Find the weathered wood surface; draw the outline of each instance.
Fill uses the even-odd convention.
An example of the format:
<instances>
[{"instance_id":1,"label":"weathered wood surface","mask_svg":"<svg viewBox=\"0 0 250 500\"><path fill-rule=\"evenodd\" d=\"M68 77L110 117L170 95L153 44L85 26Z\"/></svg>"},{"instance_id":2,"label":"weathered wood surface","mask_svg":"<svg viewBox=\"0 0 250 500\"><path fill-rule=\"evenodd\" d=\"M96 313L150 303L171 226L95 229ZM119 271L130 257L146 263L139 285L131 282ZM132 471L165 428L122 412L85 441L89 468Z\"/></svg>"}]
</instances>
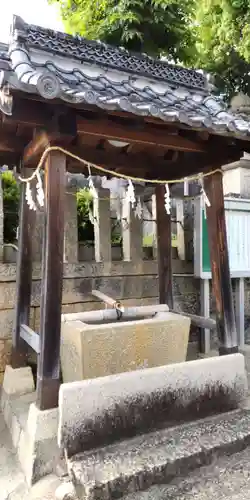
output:
<instances>
[{"instance_id":1,"label":"weathered wood surface","mask_svg":"<svg viewBox=\"0 0 250 500\"><path fill-rule=\"evenodd\" d=\"M64 233L64 213L66 158L62 153L57 152L53 152L49 154L46 164L45 186L46 188L45 221L45 239L43 251L43 277L41 293L41 324L40 329L41 343L40 347L41 351L39 358L37 378L37 397L36 404L42 410L56 407L58 404L58 396L60 372L60 343L61 321L61 311L63 280Z\"/></svg>"},{"instance_id":2,"label":"weathered wood surface","mask_svg":"<svg viewBox=\"0 0 250 500\"><path fill-rule=\"evenodd\" d=\"M32 240L35 224L35 212L30 209L25 198L25 192L26 186L22 183L21 190L21 197L19 221L19 248L17 266L17 274L15 308L15 322L12 335L12 367L17 368L23 366L26 361L26 357L27 347L20 337L20 324L24 323L28 325L29 321L32 289ZM1 295L4 297L5 293Z\"/></svg>"},{"instance_id":3,"label":"weathered wood surface","mask_svg":"<svg viewBox=\"0 0 250 500\"><path fill-rule=\"evenodd\" d=\"M238 342L237 337L233 297L231 280L230 276L229 259L227 240L224 203L222 177L221 173L217 172L205 178L204 183L206 193L210 202L210 206L206 208L211 264L213 293L215 298L217 321L217 329L221 347L221 353L229 352L236 347Z\"/></svg>"},{"instance_id":4,"label":"weathered wood surface","mask_svg":"<svg viewBox=\"0 0 250 500\"><path fill-rule=\"evenodd\" d=\"M173 295L172 272L172 242L171 219L171 215L166 213L165 204L165 185L157 185L155 190L156 198L156 209L157 231L157 240L158 262L159 290L159 303L166 304L171 308L173 308Z\"/></svg>"}]
</instances>

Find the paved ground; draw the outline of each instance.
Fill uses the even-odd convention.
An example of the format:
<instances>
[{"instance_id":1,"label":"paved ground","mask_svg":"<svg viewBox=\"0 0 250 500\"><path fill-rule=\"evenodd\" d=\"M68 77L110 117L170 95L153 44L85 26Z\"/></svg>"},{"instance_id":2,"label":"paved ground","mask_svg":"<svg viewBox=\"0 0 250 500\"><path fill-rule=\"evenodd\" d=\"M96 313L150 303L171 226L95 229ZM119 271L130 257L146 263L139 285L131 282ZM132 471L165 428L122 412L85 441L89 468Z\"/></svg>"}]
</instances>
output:
<instances>
[{"instance_id":1,"label":"paved ground","mask_svg":"<svg viewBox=\"0 0 250 500\"><path fill-rule=\"evenodd\" d=\"M13 449L9 433L5 425L2 414L0 412L0 500L54 500L54 494L56 489L60 482L55 476L49 476L44 480L41 481L33 487L29 493L23 474L20 469L15 453Z\"/></svg>"},{"instance_id":2,"label":"paved ground","mask_svg":"<svg viewBox=\"0 0 250 500\"><path fill-rule=\"evenodd\" d=\"M145 492L138 494L131 494L127 496L125 500L220 500L250 500L250 447L242 452L229 457L224 457L220 459L212 465L198 469L184 478L178 478L169 485L156 486Z\"/></svg>"}]
</instances>

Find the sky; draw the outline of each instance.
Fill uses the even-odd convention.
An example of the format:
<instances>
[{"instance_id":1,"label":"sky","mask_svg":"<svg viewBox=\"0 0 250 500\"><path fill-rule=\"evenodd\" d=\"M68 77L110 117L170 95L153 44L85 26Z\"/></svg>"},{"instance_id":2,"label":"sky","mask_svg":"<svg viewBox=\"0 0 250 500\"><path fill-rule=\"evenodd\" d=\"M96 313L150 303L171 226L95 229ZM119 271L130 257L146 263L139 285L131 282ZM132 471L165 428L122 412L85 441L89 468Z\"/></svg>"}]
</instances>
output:
<instances>
[{"instance_id":1,"label":"sky","mask_svg":"<svg viewBox=\"0 0 250 500\"><path fill-rule=\"evenodd\" d=\"M14 14L18 15L23 18L25 22L53 29L60 31L64 31L62 23L57 9L55 5L48 5L47 0L7 0L4 4L4 8L1 9L0 22L0 42L8 43L9 37L10 27L12 23L12 19Z\"/></svg>"}]
</instances>

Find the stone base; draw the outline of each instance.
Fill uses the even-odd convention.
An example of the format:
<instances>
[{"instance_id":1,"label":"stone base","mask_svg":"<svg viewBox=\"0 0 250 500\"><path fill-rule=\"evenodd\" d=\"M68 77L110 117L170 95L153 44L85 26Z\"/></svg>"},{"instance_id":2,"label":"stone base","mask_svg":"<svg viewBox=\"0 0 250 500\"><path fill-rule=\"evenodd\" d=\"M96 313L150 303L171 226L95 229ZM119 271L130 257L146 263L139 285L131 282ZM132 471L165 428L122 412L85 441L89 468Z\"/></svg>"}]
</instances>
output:
<instances>
[{"instance_id":1,"label":"stone base","mask_svg":"<svg viewBox=\"0 0 250 500\"><path fill-rule=\"evenodd\" d=\"M30 368L22 368L14 370L8 366L5 373L1 398L1 406L6 424L10 432L13 444L17 452L21 467L25 475L28 486L30 486L46 475L55 471L59 459L60 453L57 444L58 416L58 409L42 411L38 410L35 404L36 395L34 391L34 384L32 374Z\"/></svg>"},{"instance_id":2,"label":"stone base","mask_svg":"<svg viewBox=\"0 0 250 500\"><path fill-rule=\"evenodd\" d=\"M150 499L172 499L203 498L203 496L196 496L193 490L185 490L182 495L173 497L169 495L157 497L149 493L148 489L154 485L169 484L178 477L185 478L190 470L198 469L203 465L209 465L219 456L228 456L243 450L250 445L250 413L237 410L234 412L202 420L185 425L179 425L171 429L164 429L113 444L103 448L101 454L99 449L86 451L71 458L68 464L71 479L78 499L105 500L112 500L123 498L127 495L135 500ZM68 492L74 494L74 489L68 484ZM212 489L210 498L222 498L218 491L218 496L214 497ZM59 496L55 498L66 500L67 496ZM144 496L138 498L139 492L144 491ZM59 491L64 491L62 486ZM199 475L202 477L202 470Z\"/></svg>"}]
</instances>

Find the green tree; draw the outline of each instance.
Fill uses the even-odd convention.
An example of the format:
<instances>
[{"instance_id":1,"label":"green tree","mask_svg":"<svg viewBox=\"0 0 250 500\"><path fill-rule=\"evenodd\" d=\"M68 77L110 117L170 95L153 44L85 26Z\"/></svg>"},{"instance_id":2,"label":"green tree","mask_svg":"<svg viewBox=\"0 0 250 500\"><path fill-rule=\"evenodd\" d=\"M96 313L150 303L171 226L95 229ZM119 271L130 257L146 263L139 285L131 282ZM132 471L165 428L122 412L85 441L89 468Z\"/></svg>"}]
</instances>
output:
<instances>
[{"instance_id":1,"label":"green tree","mask_svg":"<svg viewBox=\"0 0 250 500\"><path fill-rule=\"evenodd\" d=\"M18 212L20 192L19 191L19 187L13 174L11 171L6 171L1 174L2 180L3 198L4 220L4 241L7 243L13 243L16 239L16 233L18 225Z\"/></svg>"},{"instance_id":2,"label":"green tree","mask_svg":"<svg viewBox=\"0 0 250 500\"><path fill-rule=\"evenodd\" d=\"M224 92L226 97L229 98L234 94L240 90L250 95L250 0L197 0L197 8L193 10L193 23L194 35L196 42L196 49L193 53L194 57L193 61L195 65L205 69L215 75L215 84L220 92Z\"/></svg>"},{"instance_id":3,"label":"green tree","mask_svg":"<svg viewBox=\"0 0 250 500\"><path fill-rule=\"evenodd\" d=\"M192 39L193 32L188 28L190 20L190 12L193 0L75 0L50 0L50 2L59 4L62 17L66 29L69 33L82 35L89 39L97 39L115 45L121 45L127 49L150 54L156 56L165 55L176 60L184 61L189 57L194 45Z\"/></svg>"},{"instance_id":4,"label":"green tree","mask_svg":"<svg viewBox=\"0 0 250 500\"><path fill-rule=\"evenodd\" d=\"M224 93L226 100L240 90L250 95L250 0L47 0L59 4L63 21L66 29L69 33L82 35L90 39L97 39L116 45L121 45L128 49L147 53L154 56L165 56L173 60L192 67L201 68L210 73L214 74L214 81L219 93Z\"/></svg>"},{"instance_id":5,"label":"green tree","mask_svg":"<svg viewBox=\"0 0 250 500\"><path fill-rule=\"evenodd\" d=\"M77 192L77 205L78 227L78 241L89 242L94 240L94 231L93 226L89 219L89 215L93 208L93 201L91 193L88 189L82 189Z\"/></svg>"}]
</instances>

